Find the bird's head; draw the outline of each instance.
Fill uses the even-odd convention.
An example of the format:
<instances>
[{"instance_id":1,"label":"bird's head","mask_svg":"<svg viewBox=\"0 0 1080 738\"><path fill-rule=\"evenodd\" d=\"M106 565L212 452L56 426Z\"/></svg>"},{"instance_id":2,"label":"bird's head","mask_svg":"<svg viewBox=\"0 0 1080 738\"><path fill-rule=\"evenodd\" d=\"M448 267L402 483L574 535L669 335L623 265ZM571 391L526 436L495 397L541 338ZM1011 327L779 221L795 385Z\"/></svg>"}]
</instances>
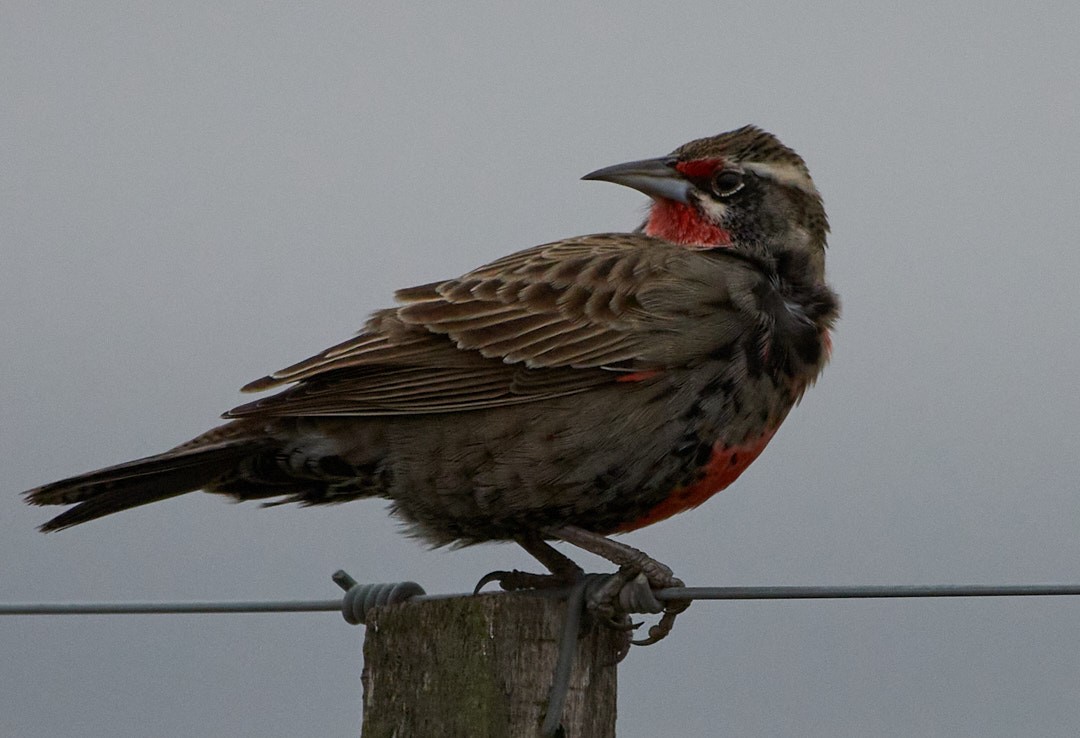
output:
<instances>
[{"instance_id":1,"label":"bird's head","mask_svg":"<svg viewBox=\"0 0 1080 738\"><path fill-rule=\"evenodd\" d=\"M771 134L751 125L722 134L685 143L667 156L621 164L594 171L582 179L608 181L631 187L652 197L654 202L642 228L647 234L694 248L729 247L759 258L776 259L784 255L802 255L822 274L828 225L822 201L802 158Z\"/></svg>"}]
</instances>

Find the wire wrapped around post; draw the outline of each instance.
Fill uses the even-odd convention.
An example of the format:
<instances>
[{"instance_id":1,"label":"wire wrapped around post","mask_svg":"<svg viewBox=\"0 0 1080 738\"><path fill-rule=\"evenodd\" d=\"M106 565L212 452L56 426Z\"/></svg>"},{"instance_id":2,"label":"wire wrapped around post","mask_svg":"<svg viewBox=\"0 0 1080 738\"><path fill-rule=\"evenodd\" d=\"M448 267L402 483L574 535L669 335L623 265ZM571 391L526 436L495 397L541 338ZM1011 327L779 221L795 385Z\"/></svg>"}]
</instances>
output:
<instances>
[{"instance_id":1,"label":"wire wrapped around post","mask_svg":"<svg viewBox=\"0 0 1080 738\"><path fill-rule=\"evenodd\" d=\"M332 575L333 581L345 591L341 607L343 617L349 623L355 625L364 625L372 608L401 603L426 593L418 583L412 581L393 583L359 584L346 572L339 570Z\"/></svg>"}]
</instances>

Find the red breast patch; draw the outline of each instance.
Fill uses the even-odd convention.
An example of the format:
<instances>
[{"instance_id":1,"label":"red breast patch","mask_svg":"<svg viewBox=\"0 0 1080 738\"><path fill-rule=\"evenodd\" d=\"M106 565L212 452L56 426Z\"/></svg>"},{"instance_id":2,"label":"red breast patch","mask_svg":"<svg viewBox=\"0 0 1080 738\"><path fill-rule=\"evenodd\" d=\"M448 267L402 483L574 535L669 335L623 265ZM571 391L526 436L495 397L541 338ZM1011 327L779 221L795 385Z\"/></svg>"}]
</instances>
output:
<instances>
[{"instance_id":1,"label":"red breast patch","mask_svg":"<svg viewBox=\"0 0 1080 738\"><path fill-rule=\"evenodd\" d=\"M775 434L771 430L759 438L739 446L729 446L718 443L714 445L712 455L702 469L703 477L690 485L675 488L667 498L647 512L643 516L620 527L619 532L632 531L670 517L680 512L696 507L713 495L723 490L738 478L741 474L761 453Z\"/></svg>"}]
</instances>

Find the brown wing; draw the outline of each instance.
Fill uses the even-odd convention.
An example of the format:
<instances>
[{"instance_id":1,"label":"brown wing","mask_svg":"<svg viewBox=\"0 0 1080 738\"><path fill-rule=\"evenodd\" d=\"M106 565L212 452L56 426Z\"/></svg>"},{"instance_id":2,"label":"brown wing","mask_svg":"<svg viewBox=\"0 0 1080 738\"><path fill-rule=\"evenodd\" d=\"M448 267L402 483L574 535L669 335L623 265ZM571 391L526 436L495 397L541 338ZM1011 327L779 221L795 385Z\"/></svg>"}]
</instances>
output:
<instances>
[{"instance_id":1,"label":"brown wing","mask_svg":"<svg viewBox=\"0 0 1080 738\"><path fill-rule=\"evenodd\" d=\"M457 278L398 291L399 307L377 312L358 336L246 386L244 391L257 391L289 383L299 383L288 391L233 409L226 417L257 415L375 415L447 412L520 403L580 392L615 380L621 372L679 366L737 338L750 324L755 301L750 288L763 279L757 270L733 254L693 251L640 234L604 234L558 242L515 253Z\"/></svg>"}]
</instances>

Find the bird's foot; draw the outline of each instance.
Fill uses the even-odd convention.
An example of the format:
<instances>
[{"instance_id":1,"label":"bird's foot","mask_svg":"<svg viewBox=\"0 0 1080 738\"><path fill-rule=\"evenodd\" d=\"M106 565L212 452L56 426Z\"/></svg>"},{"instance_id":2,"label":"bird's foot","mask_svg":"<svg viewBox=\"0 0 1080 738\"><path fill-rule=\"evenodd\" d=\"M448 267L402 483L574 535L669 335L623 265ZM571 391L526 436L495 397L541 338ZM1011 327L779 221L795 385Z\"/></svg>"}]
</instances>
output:
<instances>
[{"instance_id":1,"label":"bird's foot","mask_svg":"<svg viewBox=\"0 0 1080 738\"><path fill-rule=\"evenodd\" d=\"M513 570L507 571L503 570L493 571L481 578L474 589L474 594L478 593L483 587L492 582L498 582L502 590L509 591L556 589L562 587L570 587L580 582L585 575L583 570L571 559L560 553L535 534L517 536L516 542L548 569L551 574L539 574Z\"/></svg>"},{"instance_id":2,"label":"bird's foot","mask_svg":"<svg viewBox=\"0 0 1080 738\"><path fill-rule=\"evenodd\" d=\"M655 585L640 571L633 566L623 565L615 574L604 577L589 591L586 601L588 612L607 625L626 632L627 640L619 656L620 661L625 657L630 645L651 645L661 640L671 632L676 617L691 605L689 600L661 602L654 596L657 590L672 587L683 586L681 580L674 577L666 577L661 586ZM632 639L630 634L642 624L631 621L630 613L662 613L661 619L649 628L647 637L642 639Z\"/></svg>"},{"instance_id":3,"label":"bird's foot","mask_svg":"<svg viewBox=\"0 0 1080 738\"><path fill-rule=\"evenodd\" d=\"M551 535L607 559L620 567L619 572L608 579L589 600L590 610L612 621L620 613L642 612L649 613L662 612L661 620L649 628L647 638L630 641L634 645L652 645L670 634L677 616L689 607L691 600L673 600L663 604L656 600L653 591L684 586L682 581L674 576L670 568L639 550L628 545L574 526L564 526L547 532ZM628 617L617 621L621 623L628 622Z\"/></svg>"}]
</instances>

